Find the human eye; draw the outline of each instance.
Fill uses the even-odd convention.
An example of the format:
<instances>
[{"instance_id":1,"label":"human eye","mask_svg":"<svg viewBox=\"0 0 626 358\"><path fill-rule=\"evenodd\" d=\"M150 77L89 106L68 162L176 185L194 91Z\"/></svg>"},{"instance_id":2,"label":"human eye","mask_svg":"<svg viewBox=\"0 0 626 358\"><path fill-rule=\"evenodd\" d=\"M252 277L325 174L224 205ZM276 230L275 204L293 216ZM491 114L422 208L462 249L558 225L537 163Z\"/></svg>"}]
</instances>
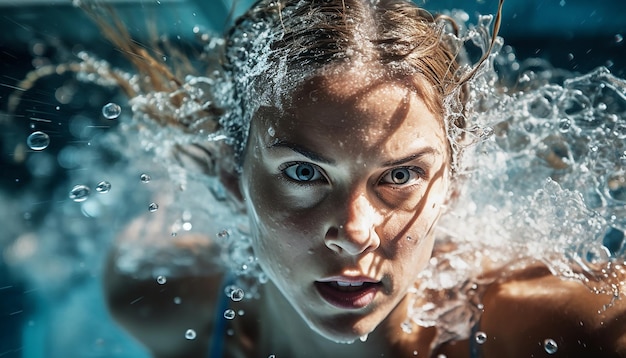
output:
<instances>
[{"instance_id":1,"label":"human eye","mask_svg":"<svg viewBox=\"0 0 626 358\"><path fill-rule=\"evenodd\" d=\"M304 183L308 183L321 180L325 182L325 178L323 174L321 169L317 166L313 164L305 162L298 162L294 163L287 163L280 168L281 172L288 178L294 181Z\"/></svg>"},{"instance_id":2,"label":"human eye","mask_svg":"<svg viewBox=\"0 0 626 358\"><path fill-rule=\"evenodd\" d=\"M404 187L416 184L417 181L425 176L424 172L421 168L412 166L410 167L399 167L391 169L384 173L379 182L385 185L391 185L400 187Z\"/></svg>"}]
</instances>

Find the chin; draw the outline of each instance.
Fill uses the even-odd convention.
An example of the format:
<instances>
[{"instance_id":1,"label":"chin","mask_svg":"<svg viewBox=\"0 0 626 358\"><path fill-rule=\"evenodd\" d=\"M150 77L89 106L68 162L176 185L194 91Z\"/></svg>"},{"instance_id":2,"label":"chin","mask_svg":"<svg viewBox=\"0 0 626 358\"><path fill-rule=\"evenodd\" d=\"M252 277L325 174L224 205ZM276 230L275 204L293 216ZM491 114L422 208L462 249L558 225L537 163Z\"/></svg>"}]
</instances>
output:
<instances>
[{"instance_id":1,"label":"chin","mask_svg":"<svg viewBox=\"0 0 626 358\"><path fill-rule=\"evenodd\" d=\"M309 323L309 327L316 333L325 338L336 343L345 344L351 344L358 340L363 340L367 338L367 335L376 329L377 325L369 324L365 324L362 322L357 322L352 324L348 324L347 320L343 320L343 322L335 320L334 322L327 322L324 324L319 324Z\"/></svg>"}]
</instances>

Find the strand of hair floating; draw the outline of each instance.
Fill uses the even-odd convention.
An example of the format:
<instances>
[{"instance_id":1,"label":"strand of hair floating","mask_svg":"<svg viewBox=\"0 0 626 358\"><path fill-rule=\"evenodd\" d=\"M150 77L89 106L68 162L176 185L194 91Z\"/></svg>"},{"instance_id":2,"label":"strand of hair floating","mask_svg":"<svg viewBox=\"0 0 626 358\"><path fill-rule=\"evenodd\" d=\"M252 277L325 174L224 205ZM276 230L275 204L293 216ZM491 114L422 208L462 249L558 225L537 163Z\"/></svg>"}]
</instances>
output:
<instances>
[{"instance_id":1,"label":"strand of hair floating","mask_svg":"<svg viewBox=\"0 0 626 358\"><path fill-rule=\"evenodd\" d=\"M460 85L470 80L474 76L481 66L486 60L490 55L497 39L497 35L499 31L501 24L502 12L504 0L499 0L498 8L495 19L492 32L492 37L488 48L482 56L475 67L460 81Z\"/></svg>"}]
</instances>

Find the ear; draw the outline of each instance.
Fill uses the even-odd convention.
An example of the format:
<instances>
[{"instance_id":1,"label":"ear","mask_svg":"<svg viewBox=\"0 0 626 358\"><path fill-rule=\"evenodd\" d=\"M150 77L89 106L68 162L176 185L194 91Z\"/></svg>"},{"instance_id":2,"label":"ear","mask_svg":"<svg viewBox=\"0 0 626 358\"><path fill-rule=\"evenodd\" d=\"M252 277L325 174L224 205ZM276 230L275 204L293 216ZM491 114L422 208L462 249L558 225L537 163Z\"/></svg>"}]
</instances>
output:
<instances>
[{"instance_id":1,"label":"ear","mask_svg":"<svg viewBox=\"0 0 626 358\"><path fill-rule=\"evenodd\" d=\"M222 185L228 193L230 198L238 204L243 203L243 196L240 189L240 179L233 163L228 164L232 155L231 150L217 143L196 144L179 145L174 148L173 157L180 166L186 170L198 174L217 177Z\"/></svg>"}]
</instances>

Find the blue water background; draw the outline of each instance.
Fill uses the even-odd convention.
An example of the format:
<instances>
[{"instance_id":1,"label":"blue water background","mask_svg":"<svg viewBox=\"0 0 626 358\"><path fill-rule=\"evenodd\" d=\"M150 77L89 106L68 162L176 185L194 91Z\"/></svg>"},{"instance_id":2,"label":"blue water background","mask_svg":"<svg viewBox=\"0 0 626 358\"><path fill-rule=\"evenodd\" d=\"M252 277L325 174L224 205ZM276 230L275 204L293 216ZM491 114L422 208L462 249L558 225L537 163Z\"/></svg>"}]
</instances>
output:
<instances>
[{"instance_id":1,"label":"blue water background","mask_svg":"<svg viewBox=\"0 0 626 358\"><path fill-rule=\"evenodd\" d=\"M500 35L514 48L519 58L538 57L545 59L556 67L584 73L598 66L607 66L617 76L626 77L626 40L620 40L626 33L626 9L621 0L610 1L564 0L506 0ZM120 357L143 357L147 354L122 332L113 325L104 308L98 276L76 282L75 288L60 298L42 297L39 290L21 277L12 272L0 256L0 358L24 357L31 358L50 357L47 347L52 327L60 326L52 323L65 320L69 322L84 321L93 322L89 325L108 345L115 345ZM122 63L119 55L100 35L97 29L81 11L68 5L69 1L50 1L46 4L31 4L27 1L7 0L0 2L0 100L0 110L6 110L6 101L14 86L32 69L33 43L39 41L69 45L77 44L115 63ZM185 38L191 37L191 27L200 24L217 33L226 27L230 4L221 1L162 1L159 6L156 1L128 2L116 6L135 37L144 39L146 34L141 31L147 15L156 16L161 31ZM28 132L27 121L18 125L2 123L7 116L2 112L0 143L0 191L7 195L32 191L33 196L44 202L49 189L62 184L66 178L60 171L47 178L35 178L24 165L12 162L9 143L17 136L25 139ZM425 7L434 11L459 7L475 18L476 13L493 13L497 5L495 1L483 0L477 2L445 0L427 2ZM47 211L44 205L40 211L30 213L25 226L36 227ZM85 306L84 319L63 317L65 312L77 313L75 306ZM95 347L90 357L109 357L112 350L99 350ZM252 2L240 0L234 13L238 14ZM14 225L0 216L0 226L6 228ZM52 154L61 149L63 142L49 148ZM0 243L10 242L13 237L2 237ZM77 327L69 325L67 329L85 329L85 325ZM56 55L53 48L47 48L51 57ZM9 230L0 235L16 235ZM68 351L66 357L77 356ZM105 91L103 98L111 94Z\"/></svg>"}]
</instances>

